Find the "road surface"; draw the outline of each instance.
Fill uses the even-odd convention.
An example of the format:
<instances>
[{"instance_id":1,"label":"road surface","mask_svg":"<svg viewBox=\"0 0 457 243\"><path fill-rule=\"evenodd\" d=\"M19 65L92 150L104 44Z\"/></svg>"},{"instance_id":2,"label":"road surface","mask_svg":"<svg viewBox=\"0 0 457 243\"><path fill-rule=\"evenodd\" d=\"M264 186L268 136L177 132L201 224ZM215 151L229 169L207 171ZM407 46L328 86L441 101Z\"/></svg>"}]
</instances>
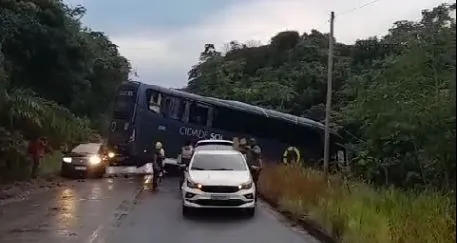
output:
<instances>
[{"instance_id":1,"label":"road surface","mask_svg":"<svg viewBox=\"0 0 457 243\"><path fill-rule=\"evenodd\" d=\"M260 202L256 216L252 219L248 219L232 211L215 211L198 213L195 217L188 219L183 218L181 213L179 193L177 189L177 178L166 178L158 192L150 191L150 181L148 177L135 176L130 178L87 179L82 181L70 181L62 186L39 194L32 195L29 199L8 204L0 207L0 243L59 243L63 242L94 243L197 243L207 242L216 243L248 242L277 243L313 243L317 241L302 231L290 227L286 221L262 202Z\"/></svg>"}]
</instances>

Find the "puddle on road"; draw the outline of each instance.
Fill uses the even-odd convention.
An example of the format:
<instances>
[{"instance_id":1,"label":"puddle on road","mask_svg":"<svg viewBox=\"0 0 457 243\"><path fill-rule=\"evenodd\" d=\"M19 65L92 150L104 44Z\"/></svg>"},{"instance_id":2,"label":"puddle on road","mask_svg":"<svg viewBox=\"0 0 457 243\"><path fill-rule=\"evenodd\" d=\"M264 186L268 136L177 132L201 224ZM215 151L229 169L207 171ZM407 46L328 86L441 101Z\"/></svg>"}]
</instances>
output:
<instances>
[{"instance_id":1,"label":"puddle on road","mask_svg":"<svg viewBox=\"0 0 457 243\"><path fill-rule=\"evenodd\" d=\"M118 198L120 195L112 195L114 192L107 192L115 189L120 190L125 187L130 190L132 186L124 186L128 183L136 183L135 188L141 191L147 190L152 184L152 175L144 176L133 176L127 179L122 178L112 179L106 179L102 183L78 184L80 183L71 184L65 187L58 187L52 191L52 199L41 200L30 203L28 207L41 212L42 219L33 219L34 222L46 222L50 224L36 226L31 222L25 221L19 225L13 226L7 230L17 226L11 233L10 239L14 240L18 237L21 239L42 239L48 237L55 239L61 239L57 242L64 242L65 238L70 240L74 237L87 237L86 235L88 228L80 225L86 219L98 219L101 213L101 209L105 207L101 200L112 198ZM139 196L142 192L136 192L132 201L131 196L115 209L114 216L112 211L106 216L112 219L102 224L106 229L100 231L95 238L104 238L100 234L106 234L113 228L118 228L139 201ZM86 183L91 182L86 179ZM83 188L86 184L88 188Z\"/></svg>"},{"instance_id":2,"label":"puddle on road","mask_svg":"<svg viewBox=\"0 0 457 243\"><path fill-rule=\"evenodd\" d=\"M71 188L67 188L63 190L59 190L58 195L58 199L56 207L52 208L53 211L55 211L53 215L55 218L54 222L56 227L60 227L67 228L74 226L76 223L76 211L77 202L75 190Z\"/></svg>"},{"instance_id":3,"label":"puddle on road","mask_svg":"<svg viewBox=\"0 0 457 243\"><path fill-rule=\"evenodd\" d=\"M76 232L70 231L66 229L60 229L47 226L45 227L24 228L18 229L14 229L8 232L13 236L19 234L17 235L22 235L27 234L30 238L35 239L39 238L37 237L31 237L35 234L42 234L51 233L56 236L63 237L77 237L78 235Z\"/></svg>"},{"instance_id":4,"label":"puddle on road","mask_svg":"<svg viewBox=\"0 0 457 243\"><path fill-rule=\"evenodd\" d=\"M26 228L14 229L8 232L13 234L15 233L19 234L20 233L32 233L45 232L50 230L49 227L41 227L37 226L39 227L30 228Z\"/></svg>"}]
</instances>

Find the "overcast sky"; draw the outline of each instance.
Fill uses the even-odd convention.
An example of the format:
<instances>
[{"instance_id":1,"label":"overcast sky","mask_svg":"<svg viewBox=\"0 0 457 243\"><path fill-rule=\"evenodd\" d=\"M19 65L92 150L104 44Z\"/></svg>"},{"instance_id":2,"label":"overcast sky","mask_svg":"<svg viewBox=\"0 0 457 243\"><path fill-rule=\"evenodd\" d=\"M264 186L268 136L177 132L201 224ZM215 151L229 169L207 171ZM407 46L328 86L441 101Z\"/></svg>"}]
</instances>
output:
<instances>
[{"instance_id":1,"label":"overcast sky","mask_svg":"<svg viewBox=\"0 0 457 243\"><path fill-rule=\"evenodd\" d=\"M257 40L267 44L272 36L281 31L288 30L308 31L315 29L327 33L330 26L328 22L330 11L336 11L335 36L338 42L351 43L357 39L377 35L384 35L393 22L404 19L419 20L421 9L428 9L448 1L442 0L381 0L354 11L349 11L374 0L127 0L64 0L72 6L82 4L88 10L82 22L95 30L105 32L115 44L119 46L121 54L127 57L138 74L138 81L170 87L184 87L187 82L187 71L196 63L205 43L213 43L221 50L224 44L232 40L244 41Z\"/></svg>"}]
</instances>

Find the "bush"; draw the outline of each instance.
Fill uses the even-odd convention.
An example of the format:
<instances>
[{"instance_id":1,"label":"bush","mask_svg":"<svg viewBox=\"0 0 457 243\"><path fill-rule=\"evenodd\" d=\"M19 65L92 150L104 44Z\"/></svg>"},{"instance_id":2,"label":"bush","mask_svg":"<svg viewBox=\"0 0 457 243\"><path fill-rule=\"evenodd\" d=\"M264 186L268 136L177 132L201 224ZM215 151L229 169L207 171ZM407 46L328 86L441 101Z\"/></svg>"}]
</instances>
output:
<instances>
[{"instance_id":1,"label":"bush","mask_svg":"<svg viewBox=\"0 0 457 243\"><path fill-rule=\"evenodd\" d=\"M53 152L47 155L42 159L41 164L40 170L40 174L46 176L51 175L55 175L59 173L61 168L61 163L63 155L60 151L53 151Z\"/></svg>"},{"instance_id":2,"label":"bush","mask_svg":"<svg viewBox=\"0 0 457 243\"><path fill-rule=\"evenodd\" d=\"M298 165L279 165L265 168L259 180L259 190L265 198L277 204L280 209L290 213L298 219L309 219L318 223L335 238L341 242L362 243L388 243L392 242L399 243L416 243L425 242L436 243L455 242L456 237L455 228L455 200L451 197L434 192L425 192L419 193L405 192L395 189L374 189L366 184L357 182L347 182L336 176L331 177L329 182L324 181L321 172L303 168Z\"/></svg>"},{"instance_id":3,"label":"bush","mask_svg":"<svg viewBox=\"0 0 457 243\"><path fill-rule=\"evenodd\" d=\"M30 178L31 168L31 161L27 157L23 156L18 158L12 165L12 167L8 168L0 165L0 184L10 183L14 181L19 181L26 180ZM49 154L48 154L41 160L40 167L40 176L50 176L58 174L60 171L61 162L62 154L60 151L55 151Z\"/></svg>"}]
</instances>

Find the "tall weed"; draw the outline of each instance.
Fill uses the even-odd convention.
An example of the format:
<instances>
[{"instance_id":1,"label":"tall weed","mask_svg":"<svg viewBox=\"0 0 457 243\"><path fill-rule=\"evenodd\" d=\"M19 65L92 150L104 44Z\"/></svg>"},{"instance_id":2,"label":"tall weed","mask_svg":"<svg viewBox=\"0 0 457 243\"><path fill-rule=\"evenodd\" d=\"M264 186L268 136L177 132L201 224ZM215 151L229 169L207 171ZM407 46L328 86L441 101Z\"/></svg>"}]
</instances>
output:
<instances>
[{"instance_id":1,"label":"tall weed","mask_svg":"<svg viewBox=\"0 0 457 243\"><path fill-rule=\"evenodd\" d=\"M456 237L455 228L455 200L448 196L429 191L420 193L406 192L391 188L387 189L375 189L364 183L350 181L346 182L337 176L332 176L328 182L324 181L322 172L303 168L298 165L280 165L265 168L259 180L259 189L263 196L276 203L280 209L287 211L297 218L307 218L317 222L337 239L342 242L361 243L445 243L455 242Z\"/></svg>"}]
</instances>

